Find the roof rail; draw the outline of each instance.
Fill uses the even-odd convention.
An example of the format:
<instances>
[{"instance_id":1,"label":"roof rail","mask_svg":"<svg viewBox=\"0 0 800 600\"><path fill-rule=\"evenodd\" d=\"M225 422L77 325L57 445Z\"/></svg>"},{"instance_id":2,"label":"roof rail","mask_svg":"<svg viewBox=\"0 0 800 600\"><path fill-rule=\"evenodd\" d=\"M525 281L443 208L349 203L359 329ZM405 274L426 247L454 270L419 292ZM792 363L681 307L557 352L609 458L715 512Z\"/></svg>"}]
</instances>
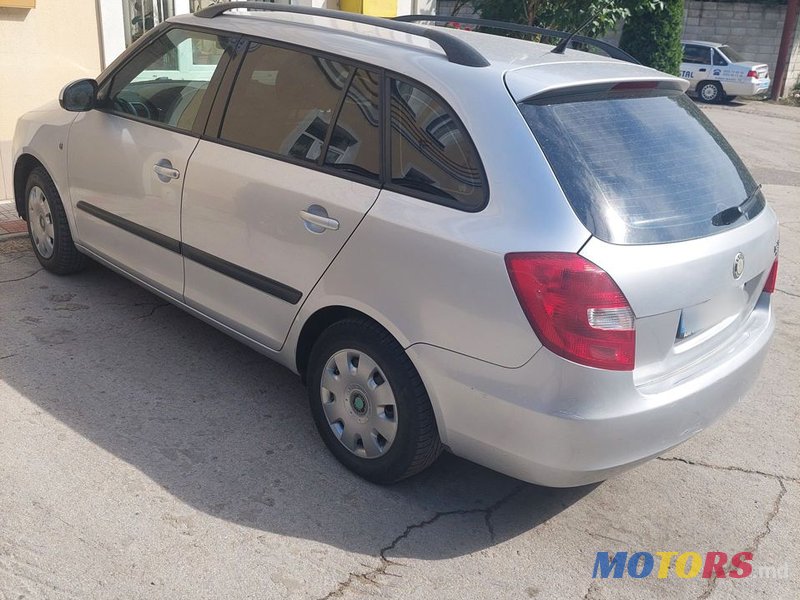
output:
<instances>
[{"instance_id":1,"label":"roof rail","mask_svg":"<svg viewBox=\"0 0 800 600\"><path fill-rule=\"evenodd\" d=\"M542 35L567 40L572 34L561 31L500 21L469 17L433 15L403 15L393 18L393 20L409 23L423 21L438 23L454 23L474 25L517 32ZM606 53L609 57L636 64L641 64L638 60L626 52L611 44L597 39L578 35L574 35L570 41L595 47Z\"/></svg>"},{"instance_id":2,"label":"roof rail","mask_svg":"<svg viewBox=\"0 0 800 600\"><path fill-rule=\"evenodd\" d=\"M276 4L268 2L244 1L246 2L229 2L212 5L195 13L195 16L203 18L213 18L233 9L242 9L293 13L324 17L370 25L426 38L434 42L443 50L449 62L472 67L485 67L490 65L487 59L474 48L463 40L435 28L430 28L410 23L400 22L384 18L311 7Z\"/></svg>"}]
</instances>

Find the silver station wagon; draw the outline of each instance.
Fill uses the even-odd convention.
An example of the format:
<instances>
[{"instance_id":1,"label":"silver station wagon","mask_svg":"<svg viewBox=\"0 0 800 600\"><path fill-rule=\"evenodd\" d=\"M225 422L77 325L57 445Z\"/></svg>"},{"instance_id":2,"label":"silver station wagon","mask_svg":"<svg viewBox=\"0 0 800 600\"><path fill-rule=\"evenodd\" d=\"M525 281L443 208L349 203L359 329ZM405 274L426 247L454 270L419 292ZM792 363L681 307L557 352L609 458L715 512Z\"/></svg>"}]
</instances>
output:
<instances>
[{"instance_id":1,"label":"silver station wagon","mask_svg":"<svg viewBox=\"0 0 800 600\"><path fill-rule=\"evenodd\" d=\"M737 401L756 378L775 324L770 305L777 271L777 218L733 148L685 96L686 81L636 64L619 50L595 43L611 56L565 48L587 38L565 38L556 46L416 23L283 5L234 3L171 19L125 51L98 79L73 82L55 102L21 117L14 140L14 183L18 212L27 220L35 254L45 268L60 275L78 271L90 256L298 373L307 386L312 416L327 447L345 466L368 480L388 484L430 466L443 449L518 478L551 486L573 486L601 480L676 446L710 424Z\"/></svg>"}]
</instances>

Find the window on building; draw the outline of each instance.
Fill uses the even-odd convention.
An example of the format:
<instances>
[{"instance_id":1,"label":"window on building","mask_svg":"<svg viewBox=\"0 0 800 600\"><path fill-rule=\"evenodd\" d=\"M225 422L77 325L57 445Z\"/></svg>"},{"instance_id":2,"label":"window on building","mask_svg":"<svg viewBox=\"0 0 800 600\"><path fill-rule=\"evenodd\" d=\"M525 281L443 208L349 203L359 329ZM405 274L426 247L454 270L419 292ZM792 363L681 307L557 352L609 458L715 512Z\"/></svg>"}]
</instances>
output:
<instances>
[{"instance_id":1,"label":"window on building","mask_svg":"<svg viewBox=\"0 0 800 600\"><path fill-rule=\"evenodd\" d=\"M123 17L126 25L125 32L126 47L139 39L142 35L175 14L174 0L123 0Z\"/></svg>"}]
</instances>

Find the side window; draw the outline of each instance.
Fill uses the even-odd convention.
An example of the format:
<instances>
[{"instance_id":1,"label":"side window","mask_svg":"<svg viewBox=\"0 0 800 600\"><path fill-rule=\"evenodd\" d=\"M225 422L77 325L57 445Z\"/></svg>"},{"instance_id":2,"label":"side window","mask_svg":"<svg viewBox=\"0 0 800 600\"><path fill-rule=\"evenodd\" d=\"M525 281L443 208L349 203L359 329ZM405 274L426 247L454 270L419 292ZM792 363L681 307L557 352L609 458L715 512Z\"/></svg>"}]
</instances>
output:
<instances>
[{"instance_id":1,"label":"side window","mask_svg":"<svg viewBox=\"0 0 800 600\"><path fill-rule=\"evenodd\" d=\"M146 47L129 62L114 76L106 101L108 108L117 113L129 114L151 121L187 130L191 129L210 81L225 51L226 39L212 34L176 29L171 29Z\"/></svg>"},{"instance_id":2,"label":"side window","mask_svg":"<svg viewBox=\"0 0 800 600\"><path fill-rule=\"evenodd\" d=\"M686 45L684 48L683 62L694 64L709 64L710 57L709 54L709 48L695 45Z\"/></svg>"},{"instance_id":3,"label":"side window","mask_svg":"<svg viewBox=\"0 0 800 600\"><path fill-rule=\"evenodd\" d=\"M713 66L727 66L728 62L717 50L713 50Z\"/></svg>"},{"instance_id":4,"label":"side window","mask_svg":"<svg viewBox=\"0 0 800 600\"><path fill-rule=\"evenodd\" d=\"M261 44L252 43L243 62L232 92L219 136L224 140L256 149L310 162L319 162L332 119L351 74L352 68L341 63L302 52Z\"/></svg>"},{"instance_id":5,"label":"side window","mask_svg":"<svg viewBox=\"0 0 800 600\"><path fill-rule=\"evenodd\" d=\"M425 194L435 201L467 210L476 210L483 206L486 192L480 164L471 141L448 107L443 102L426 91L403 81L390 80L391 94L391 180L394 185Z\"/></svg>"},{"instance_id":6,"label":"side window","mask_svg":"<svg viewBox=\"0 0 800 600\"><path fill-rule=\"evenodd\" d=\"M380 178L381 141L379 132L380 114L379 95L380 79L378 74L359 68L354 73L328 144L324 164L333 168L376 180Z\"/></svg>"}]
</instances>

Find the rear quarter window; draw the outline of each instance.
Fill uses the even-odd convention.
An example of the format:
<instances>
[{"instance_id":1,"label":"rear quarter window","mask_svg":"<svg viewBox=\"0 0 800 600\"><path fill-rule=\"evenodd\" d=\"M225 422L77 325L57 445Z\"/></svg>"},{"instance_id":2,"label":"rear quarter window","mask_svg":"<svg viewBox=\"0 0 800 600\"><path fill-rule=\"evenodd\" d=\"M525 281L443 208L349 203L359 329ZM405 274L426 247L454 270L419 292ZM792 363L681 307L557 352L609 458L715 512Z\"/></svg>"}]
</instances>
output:
<instances>
[{"instance_id":1,"label":"rear quarter window","mask_svg":"<svg viewBox=\"0 0 800 600\"><path fill-rule=\"evenodd\" d=\"M471 140L452 110L440 99L430 92L415 85L398 79L390 79L390 108L391 118L390 137L391 187L427 200L467 211L479 211L486 205L487 189L482 166Z\"/></svg>"},{"instance_id":2,"label":"rear quarter window","mask_svg":"<svg viewBox=\"0 0 800 600\"><path fill-rule=\"evenodd\" d=\"M674 242L704 237L740 225L764 209L764 199L743 163L722 135L684 93L660 96L584 99L543 104L524 102L518 106L549 162L573 210L591 233L602 240L617 244L644 244ZM744 217L726 225L712 225L712 218L720 211L740 204L752 194L756 196Z\"/></svg>"}]
</instances>

